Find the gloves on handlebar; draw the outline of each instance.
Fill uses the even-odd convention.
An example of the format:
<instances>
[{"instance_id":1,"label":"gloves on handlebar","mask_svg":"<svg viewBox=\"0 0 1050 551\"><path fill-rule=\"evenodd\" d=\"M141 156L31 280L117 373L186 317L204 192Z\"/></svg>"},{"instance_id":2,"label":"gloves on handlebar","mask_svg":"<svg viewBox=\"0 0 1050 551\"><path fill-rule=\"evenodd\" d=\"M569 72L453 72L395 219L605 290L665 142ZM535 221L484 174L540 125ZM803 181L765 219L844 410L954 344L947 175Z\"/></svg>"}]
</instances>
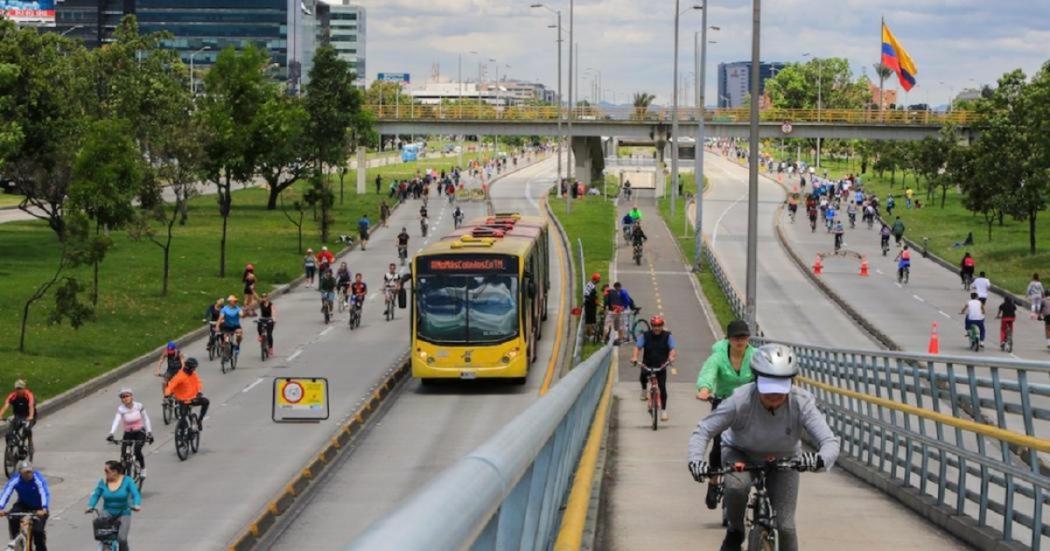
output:
<instances>
[{"instance_id":1,"label":"gloves on handlebar","mask_svg":"<svg viewBox=\"0 0 1050 551\"><path fill-rule=\"evenodd\" d=\"M147 443L152 444L154 443L154 438L151 432L146 434Z\"/></svg>"},{"instance_id":2,"label":"gloves on handlebar","mask_svg":"<svg viewBox=\"0 0 1050 551\"><path fill-rule=\"evenodd\" d=\"M115 442L115 438L113 434L111 434L106 437L106 441L111 442Z\"/></svg>"},{"instance_id":3,"label":"gloves on handlebar","mask_svg":"<svg viewBox=\"0 0 1050 551\"><path fill-rule=\"evenodd\" d=\"M817 452L806 452L798 456L796 460L801 470L810 471L818 471L823 469L825 465L823 458Z\"/></svg>"},{"instance_id":4,"label":"gloves on handlebar","mask_svg":"<svg viewBox=\"0 0 1050 551\"><path fill-rule=\"evenodd\" d=\"M692 461L688 463L689 470L695 481L702 482L709 469L709 464L705 461L701 460L699 461Z\"/></svg>"}]
</instances>

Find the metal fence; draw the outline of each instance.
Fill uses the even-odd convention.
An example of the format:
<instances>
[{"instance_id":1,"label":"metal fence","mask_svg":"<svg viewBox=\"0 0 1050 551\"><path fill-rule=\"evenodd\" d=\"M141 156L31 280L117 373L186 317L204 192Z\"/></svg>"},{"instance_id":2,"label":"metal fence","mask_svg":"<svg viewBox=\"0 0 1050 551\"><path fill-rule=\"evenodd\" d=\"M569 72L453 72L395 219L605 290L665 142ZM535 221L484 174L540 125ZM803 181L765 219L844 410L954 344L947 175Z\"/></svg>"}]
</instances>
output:
<instances>
[{"instance_id":1,"label":"metal fence","mask_svg":"<svg viewBox=\"0 0 1050 551\"><path fill-rule=\"evenodd\" d=\"M1050 440L1036 436L1050 434L1050 385L1038 382L1050 379L1050 366L1042 362L994 360L875 351L855 351L785 343L795 349L802 372L801 384L813 392L833 429L842 439L842 453L867 468L894 481L894 492L906 487L928 497L936 506L950 509L952 514L970 517L980 529L997 531L999 539L1037 550L1050 543L1050 525L1044 517L1044 505L1050 505L1050 476L1041 458L1050 453Z\"/></svg>"},{"instance_id":2,"label":"metal fence","mask_svg":"<svg viewBox=\"0 0 1050 551\"><path fill-rule=\"evenodd\" d=\"M737 292L705 238L701 249L701 253L707 269L711 271L721 290L728 300L731 309L737 319L747 319L746 312L746 302L742 295ZM759 336L763 334L756 320L755 334Z\"/></svg>"},{"instance_id":3,"label":"metal fence","mask_svg":"<svg viewBox=\"0 0 1050 551\"><path fill-rule=\"evenodd\" d=\"M498 549L545 550L551 547L556 535L562 506L610 369L611 347L607 346L576 367L554 387L482 445L461 459L426 486L372 525L348 547L352 550L396 549L403 550L459 549Z\"/></svg>"}]
</instances>

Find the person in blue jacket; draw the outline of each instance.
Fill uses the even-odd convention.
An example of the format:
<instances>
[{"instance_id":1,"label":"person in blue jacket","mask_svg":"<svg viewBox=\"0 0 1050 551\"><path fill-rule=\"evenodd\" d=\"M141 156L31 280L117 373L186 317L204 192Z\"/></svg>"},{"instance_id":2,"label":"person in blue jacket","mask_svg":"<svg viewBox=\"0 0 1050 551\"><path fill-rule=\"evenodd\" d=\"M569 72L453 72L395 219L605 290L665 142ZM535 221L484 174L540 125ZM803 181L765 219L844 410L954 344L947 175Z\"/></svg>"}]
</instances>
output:
<instances>
[{"instance_id":1,"label":"person in blue jacket","mask_svg":"<svg viewBox=\"0 0 1050 551\"><path fill-rule=\"evenodd\" d=\"M24 460L18 463L17 471L7 482L0 493L0 517L9 515L4 510L13 494L17 494L18 500L11 508L10 513L37 513L33 521L32 535L34 544L33 548L39 551L47 551L45 527L50 505L50 493L48 485L43 475L34 469L30 461ZM13 517L8 519L10 539L14 539L17 535L19 530L21 518Z\"/></svg>"}]
</instances>

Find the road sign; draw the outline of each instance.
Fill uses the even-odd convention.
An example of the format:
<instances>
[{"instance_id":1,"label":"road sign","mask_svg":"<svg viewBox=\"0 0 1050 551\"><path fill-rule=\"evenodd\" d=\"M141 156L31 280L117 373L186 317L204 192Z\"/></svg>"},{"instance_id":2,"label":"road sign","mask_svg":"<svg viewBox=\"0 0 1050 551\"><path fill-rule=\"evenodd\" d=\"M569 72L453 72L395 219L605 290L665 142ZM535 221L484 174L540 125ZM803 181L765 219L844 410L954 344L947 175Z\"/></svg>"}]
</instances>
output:
<instances>
[{"instance_id":1,"label":"road sign","mask_svg":"<svg viewBox=\"0 0 1050 551\"><path fill-rule=\"evenodd\" d=\"M329 416L328 385L327 378L297 377L275 377L273 384L272 418L275 422L292 421L315 421L326 420Z\"/></svg>"},{"instance_id":2,"label":"road sign","mask_svg":"<svg viewBox=\"0 0 1050 551\"><path fill-rule=\"evenodd\" d=\"M410 83L410 73L378 73L377 79L381 81L387 81L400 82L406 84Z\"/></svg>"},{"instance_id":3,"label":"road sign","mask_svg":"<svg viewBox=\"0 0 1050 551\"><path fill-rule=\"evenodd\" d=\"M786 134L790 134L793 130L793 125L789 122L784 122L781 127L782 133L786 135Z\"/></svg>"}]
</instances>

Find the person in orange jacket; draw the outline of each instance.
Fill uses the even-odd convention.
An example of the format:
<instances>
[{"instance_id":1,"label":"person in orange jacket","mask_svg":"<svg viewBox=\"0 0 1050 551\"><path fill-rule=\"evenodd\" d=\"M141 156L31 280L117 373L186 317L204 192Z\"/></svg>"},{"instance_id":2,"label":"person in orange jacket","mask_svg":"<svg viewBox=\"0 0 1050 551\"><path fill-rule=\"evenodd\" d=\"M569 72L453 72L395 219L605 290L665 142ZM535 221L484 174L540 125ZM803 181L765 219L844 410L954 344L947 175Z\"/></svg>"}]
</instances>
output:
<instances>
[{"instance_id":1,"label":"person in orange jacket","mask_svg":"<svg viewBox=\"0 0 1050 551\"><path fill-rule=\"evenodd\" d=\"M164 391L165 396L173 395L176 400L190 406L201 406L200 413L198 420L198 430L202 430L203 424L210 402L203 394L203 385L196 371L199 362L194 358L189 358L185 360L183 369L176 374L168 383Z\"/></svg>"}]
</instances>

